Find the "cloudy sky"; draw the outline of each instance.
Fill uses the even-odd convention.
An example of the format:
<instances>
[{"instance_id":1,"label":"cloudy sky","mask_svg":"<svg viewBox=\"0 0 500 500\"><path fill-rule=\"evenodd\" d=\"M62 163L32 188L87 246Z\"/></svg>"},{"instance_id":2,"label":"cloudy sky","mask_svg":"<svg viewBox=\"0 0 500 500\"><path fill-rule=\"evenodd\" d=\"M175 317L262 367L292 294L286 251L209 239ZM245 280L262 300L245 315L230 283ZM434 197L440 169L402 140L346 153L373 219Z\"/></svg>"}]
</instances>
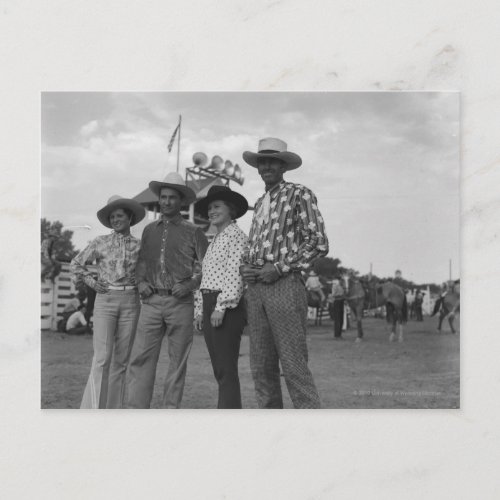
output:
<instances>
[{"instance_id":1,"label":"cloudy sky","mask_svg":"<svg viewBox=\"0 0 500 500\"><path fill-rule=\"evenodd\" d=\"M73 228L75 247L81 250L91 238L109 231L98 222L95 214L114 193L130 198L145 189L151 180L160 180L176 167L176 146L169 155L167 146L180 114L182 118L180 173L193 164L191 155L198 151L205 152L209 158L216 154L241 166L245 177L243 187L232 182L232 188L244 194L251 204L263 193L263 183L255 169L245 163L240 156L244 150L256 151L259 138L271 136L285 139L289 149L303 157L303 166L285 175L286 180L302 183L314 191L324 218L330 243L330 256L340 258L344 265L366 273L373 262L373 272L380 276L391 276L398 267L405 278L420 282L440 282L447 278L451 258L454 278L459 277L459 93L380 92L316 93L50 93L42 93L41 161L42 217L63 222L65 226L91 225L91 230ZM241 221L240 226L248 233L251 215L247 214Z\"/></svg>"}]
</instances>

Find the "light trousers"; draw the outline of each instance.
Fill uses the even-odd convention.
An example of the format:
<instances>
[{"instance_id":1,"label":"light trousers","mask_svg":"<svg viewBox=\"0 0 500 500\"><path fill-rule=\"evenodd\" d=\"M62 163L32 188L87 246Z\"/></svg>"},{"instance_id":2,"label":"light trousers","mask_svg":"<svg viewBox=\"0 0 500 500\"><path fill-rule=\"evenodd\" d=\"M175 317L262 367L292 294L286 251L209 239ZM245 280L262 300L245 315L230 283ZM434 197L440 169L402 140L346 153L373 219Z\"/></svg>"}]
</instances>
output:
<instances>
[{"instance_id":1,"label":"light trousers","mask_svg":"<svg viewBox=\"0 0 500 500\"><path fill-rule=\"evenodd\" d=\"M136 290L111 290L104 294L97 294L94 310L93 323L94 330L93 339L94 354L90 373L81 404L81 408L122 408L124 403L125 380L127 365L129 360L135 333L140 307L139 297Z\"/></svg>"},{"instance_id":2,"label":"light trousers","mask_svg":"<svg viewBox=\"0 0 500 500\"><path fill-rule=\"evenodd\" d=\"M152 398L158 361L164 336L168 337L168 347L169 365L163 388L162 408L179 408L181 403L184 388L188 356L192 347L194 326L193 325L194 308L192 294L185 298L179 299L173 296L162 296L154 294L143 301L138 323L135 341L130 362L127 387L127 407L132 408L149 408Z\"/></svg>"}]
</instances>

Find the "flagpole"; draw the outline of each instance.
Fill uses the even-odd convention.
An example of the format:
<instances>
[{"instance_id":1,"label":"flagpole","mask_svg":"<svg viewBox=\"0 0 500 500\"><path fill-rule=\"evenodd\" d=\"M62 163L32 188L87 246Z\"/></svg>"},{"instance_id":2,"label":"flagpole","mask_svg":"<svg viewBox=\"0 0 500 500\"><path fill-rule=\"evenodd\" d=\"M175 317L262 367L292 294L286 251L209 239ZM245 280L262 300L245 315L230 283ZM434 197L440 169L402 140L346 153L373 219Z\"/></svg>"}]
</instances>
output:
<instances>
[{"instance_id":1,"label":"flagpole","mask_svg":"<svg viewBox=\"0 0 500 500\"><path fill-rule=\"evenodd\" d=\"M179 163L180 147L181 129L181 120L182 118L180 114L179 116L179 121L178 140L177 159L177 174L179 171Z\"/></svg>"}]
</instances>

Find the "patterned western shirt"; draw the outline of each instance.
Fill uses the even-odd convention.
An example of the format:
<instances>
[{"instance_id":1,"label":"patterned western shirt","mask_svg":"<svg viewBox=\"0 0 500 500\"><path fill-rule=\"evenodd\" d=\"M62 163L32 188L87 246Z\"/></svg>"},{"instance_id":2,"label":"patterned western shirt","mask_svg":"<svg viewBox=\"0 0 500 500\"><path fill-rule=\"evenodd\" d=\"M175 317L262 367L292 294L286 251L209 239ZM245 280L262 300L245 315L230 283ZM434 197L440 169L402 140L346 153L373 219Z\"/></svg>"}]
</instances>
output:
<instances>
[{"instance_id":1,"label":"patterned western shirt","mask_svg":"<svg viewBox=\"0 0 500 500\"><path fill-rule=\"evenodd\" d=\"M243 262L261 267L267 262L273 263L281 273L295 272L309 269L312 261L319 257L325 256L328 252L328 241L325 231L323 219L318 209L315 195L303 185L282 181L257 200L249 236L249 243L245 250L243 257ZM269 202L268 214L265 206Z\"/></svg>"},{"instance_id":2,"label":"patterned western shirt","mask_svg":"<svg viewBox=\"0 0 500 500\"><path fill-rule=\"evenodd\" d=\"M161 218L151 223L144 228L136 273L138 283L145 282L157 288L172 289L173 285L182 282L189 285L190 290L198 289L201 279L200 264L205 254L208 245L208 241L202 229L187 221L179 215L170 220Z\"/></svg>"},{"instance_id":3,"label":"patterned western shirt","mask_svg":"<svg viewBox=\"0 0 500 500\"><path fill-rule=\"evenodd\" d=\"M93 262L95 259L97 263L97 272L99 281L113 286L128 286L136 284L135 272L141 241L131 235L125 236L119 233L114 232L110 234L101 236L96 238L71 261L71 271L74 273L77 280L82 279L90 287L95 288L96 280L86 266L87 261Z\"/></svg>"},{"instance_id":4,"label":"patterned western shirt","mask_svg":"<svg viewBox=\"0 0 500 500\"><path fill-rule=\"evenodd\" d=\"M202 263L202 278L200 289L216 290L221 292L217 297L215 309L220 312L236 307L242 297L244 285L243 280L239 273L239 268L242 263L242 253L248 239L244 232L233 222L226 227L223 231L215 236L208 248ZM195 295L195 316L202 314L203 295L198 291Z\"/></svg>"}]
</instances>

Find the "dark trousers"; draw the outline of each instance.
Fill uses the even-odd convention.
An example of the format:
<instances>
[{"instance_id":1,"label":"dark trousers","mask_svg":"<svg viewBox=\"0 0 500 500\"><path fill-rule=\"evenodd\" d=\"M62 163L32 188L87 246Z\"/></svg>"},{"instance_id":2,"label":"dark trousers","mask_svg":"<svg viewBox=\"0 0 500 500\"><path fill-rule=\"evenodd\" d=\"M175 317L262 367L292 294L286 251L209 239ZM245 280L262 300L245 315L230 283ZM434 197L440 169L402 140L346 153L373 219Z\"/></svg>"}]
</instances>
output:
<instances>
[{"instance_id":1,"label":"dark trousers","mask_svg":"<svg viewBox=\"0 0 500 500\"><path fill-rule=\"evenodd\" d=\"M416 305L416 320L419 321L423 321L423 316L422 305L420 304L418 305Z\"/></svg>"},{"instance_id":2,"label":"dark trousers","mask_svg":"<svg viewBox=\"0 0 500 500\"><path fill-rule=\"evenodd\" d=\"M240 386L238 371L238 362L241 337L245 323L244 303L242 299L236 308L226 310L221 327L213 328L210 321L211 314L214 310L219 292L203 294L203 330L205 340L212 364L214 375L218 384L218 400L217 409L242 409Z\"/></svg>"},{"instance_id":3,"label":"dark trousers","mask_svg":"<svg viewBox=\"0 0 500 500\"><path fill-rule=\"evenodd\" d=\"M334 337L339 338L341 337L344 317L344 299L336 299L333 303L333 310L332 315L333 313L334 329Z\"/></svg>"}]
</instances>

